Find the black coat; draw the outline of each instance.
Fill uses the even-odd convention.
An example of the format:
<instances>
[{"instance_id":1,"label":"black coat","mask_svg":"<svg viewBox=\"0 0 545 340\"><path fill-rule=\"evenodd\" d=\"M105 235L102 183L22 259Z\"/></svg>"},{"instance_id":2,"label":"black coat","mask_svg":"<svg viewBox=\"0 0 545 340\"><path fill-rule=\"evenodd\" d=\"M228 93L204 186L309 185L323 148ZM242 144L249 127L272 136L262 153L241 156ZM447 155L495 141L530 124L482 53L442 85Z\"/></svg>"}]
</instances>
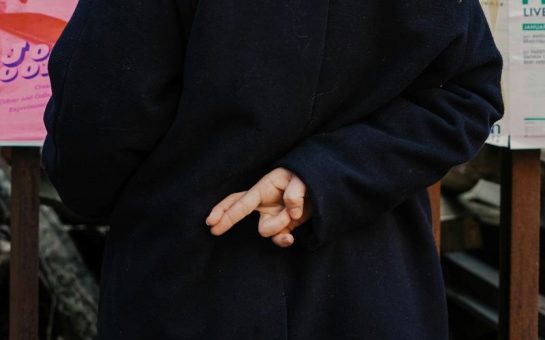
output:
<instances>
[{"instance_id":1,"label":"black coat","mask_svg":"<svg viewBox=\"0 0 545 340\"><path fill-rule=\"evenodd\" d=\"M48 132L43 151L43 164L67 206L83 216L112 224L104 258L99 317L99 339L220 339L313 340L317 339L426 340L447 339L447 317L444 284L430 226L430 209L425 187L439 180L452 166L471 159L482 145L492 125L503 113L500 84L502 61L477 0L212 0L208 1L168 0L82 0L55 48L49 62L53 93L44 117ZM258 212L254 212L221 237L212 236L204 222L211 208L229 193L246 190L270 170L280 166L293 170L306 184L314 216L295 231L295 245L281 249L257 233Z\"/></svg>"}]
</instances>

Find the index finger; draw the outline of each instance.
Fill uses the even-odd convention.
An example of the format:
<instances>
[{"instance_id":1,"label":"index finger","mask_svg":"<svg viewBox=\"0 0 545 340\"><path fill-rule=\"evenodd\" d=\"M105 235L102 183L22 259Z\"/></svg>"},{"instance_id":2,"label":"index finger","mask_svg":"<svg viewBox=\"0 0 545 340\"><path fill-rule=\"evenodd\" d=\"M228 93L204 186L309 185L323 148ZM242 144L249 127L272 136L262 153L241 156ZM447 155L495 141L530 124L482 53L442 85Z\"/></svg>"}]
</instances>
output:
<instances>
[{"instance_id":1,"label":"index finger","mask_svg":"<svg viewBox=\"0 0 545 340\"><path fill-rule=\"evenodd\" d=\"M217 224L225 212L235 202L247 192L245 191L241 192L233 193L225 198L215 206L212 209L208 217L206 218L205 223L209 226Z\"/></svg>"},{"instance_id":2,"label":"index finger","mask_svg":"<svg viewBox=\"0 0 545 340\"><path fill-rule=\"evenodd\" d=\"M234 224L235 224L251 213L253 211L261 204L261 196L258 190L254 188L251 188L242 197L231 205L225 212L221 218L218 223L211 228L211 233L217 236L222 234L232 228Z\"/></svg>"}]
</instances>

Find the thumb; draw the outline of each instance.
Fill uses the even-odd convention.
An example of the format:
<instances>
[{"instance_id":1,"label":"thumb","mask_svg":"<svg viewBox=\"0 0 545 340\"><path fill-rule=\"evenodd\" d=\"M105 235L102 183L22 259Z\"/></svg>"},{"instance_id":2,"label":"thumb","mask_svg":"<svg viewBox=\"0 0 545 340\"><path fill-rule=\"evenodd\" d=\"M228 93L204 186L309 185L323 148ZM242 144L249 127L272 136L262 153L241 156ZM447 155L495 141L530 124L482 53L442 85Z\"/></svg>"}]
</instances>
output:
<instances>
[{"instance_id":1,"label":"thumb","mask_svg":"<svg viewBox=\"0 0 545 340\"><path fill-rule=\"evenodd\" d=\"M285 207L289 214L292 219L296 220L302 217L303 213L304 203L304 198L306 191L306 187L300 178L293 174L293 175L284 192L283 197Z\"/></svg>"}]
</instances>

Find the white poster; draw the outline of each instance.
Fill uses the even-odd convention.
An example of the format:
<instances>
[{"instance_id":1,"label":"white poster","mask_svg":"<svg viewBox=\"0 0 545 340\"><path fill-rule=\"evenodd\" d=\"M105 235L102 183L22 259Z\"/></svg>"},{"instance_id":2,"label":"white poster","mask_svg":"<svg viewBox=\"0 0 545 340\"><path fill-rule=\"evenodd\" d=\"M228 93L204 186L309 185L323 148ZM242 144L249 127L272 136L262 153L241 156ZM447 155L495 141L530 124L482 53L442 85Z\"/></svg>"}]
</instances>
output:
<instances>
[{"instance_id":1,"label":"white poster","mask_svg":"<svg viewBox=\"0 0 545 340\"><path fill-rule=\"evenodd\" d=\"M482 0L481 4L486 15L498 46L504 58L504 71L502 79L502 88L506 111L506 115L492 130L488 143L501 146L508 146L513 149L545 148L545 0Z\"/></svg>"},{"instance_id":2,"label":"white poster","mask_svg":"<svg viewBox=\"0 0 545 340\"><path fill-rule=\"evenodd\" d=\"M509 19L509 39L510 88L509 95L510 109L512 113L510 121L511 129L511 148L518 149L545 147L545 0L518 0L510 2Z\"/></svg>"},{"instance_id":3,"label":"white poster","mask_svg":"<svg viewBox=\"0 0 545 340\"><path fill-rule=\"evenodd\" d=\"M493 126L489 137L486 143L504 147L509 147L510 126L509 122L510 118L509 99L507 95L509 92L509 64L507 58L509 46L508 4L506 0L481 0L480 2L491 29L494 36L495 42L504 59L502 78L502 84L501 82L503 96L505 103L505 112L504 117Z\"/></svg>"}]
</instances>

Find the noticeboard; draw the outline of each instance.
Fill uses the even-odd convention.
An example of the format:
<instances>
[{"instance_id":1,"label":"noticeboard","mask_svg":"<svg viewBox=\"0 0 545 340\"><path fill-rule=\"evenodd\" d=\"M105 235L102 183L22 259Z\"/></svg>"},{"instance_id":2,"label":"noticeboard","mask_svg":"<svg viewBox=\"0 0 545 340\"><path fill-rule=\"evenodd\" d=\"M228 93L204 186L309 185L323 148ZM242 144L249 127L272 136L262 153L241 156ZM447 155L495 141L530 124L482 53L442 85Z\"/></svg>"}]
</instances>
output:
<instances>
[{"instance_id":1,"label":"noticeboard","mask_svg":"<svg viewBox=\"0 0 545 340\"><path fill-rule=\"evenodd\" d=\"M47 69L47 65L52 48L74 10L78 0L0 0L0 145L18 146L23 145L41 145L45 136L45 129L43 123L43 113L46 105L51 95L51 89Z\"/></svg>"},{"instance_id":2,"label":"noticeboard","mask_svg":"<svg viewBox=\"0 0 545 340\"><path fill-rule=\"evenodd\" d=\"M41 145L45 136L45 129L43 125L43 112L51 92L47 70L47 64L52 47L72 14L78 0L0 0L0 145ZM504 58L504 68L502 85L506 109L505 117L493 127L488 143L514 149L545 148L545 0L479 0L486 15L497 44Z\"/></svg>"}]
</instances>

